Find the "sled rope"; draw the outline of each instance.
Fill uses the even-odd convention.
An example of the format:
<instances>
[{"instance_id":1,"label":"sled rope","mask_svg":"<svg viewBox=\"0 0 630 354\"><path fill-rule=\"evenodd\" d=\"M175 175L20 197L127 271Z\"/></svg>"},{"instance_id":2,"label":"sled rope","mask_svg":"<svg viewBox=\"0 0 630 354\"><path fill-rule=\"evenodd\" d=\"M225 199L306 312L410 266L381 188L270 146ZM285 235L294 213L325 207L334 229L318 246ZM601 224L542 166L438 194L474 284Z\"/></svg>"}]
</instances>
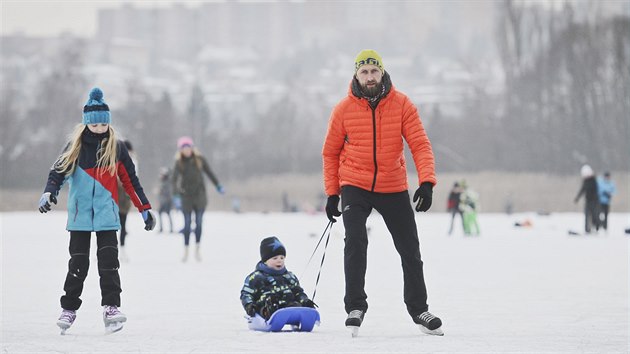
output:
<instances>
[{"instance_id":1,"label":"sled rope","mask_svg":"<svg viewBox=\"0 0 630 354\"><path fill-rule=\"evenodd\" d=\"M311 300L314 301L316 293L318 282L319 284L320 277L324 262L327 248L329 241L333 223L331 220L328 224L322 234L307 264L307 268L312 259L327 232L328 232L325 243L321 261L316 280L313 293Z\"/></svg>"},{"instance_id":2,"label":"sled rope","mask_svg":"<svg viewBox=\"0 0 630 354\"><path fill-rule=\"evenodd\" d=\"M305 271L307 269L316 252L319 247L319 246L325 235L328 230L329 226L332 230L332 222L329 222L325 229L324 230L316 246L307 263L305 267Z\"/></svg>"}]
</instances>

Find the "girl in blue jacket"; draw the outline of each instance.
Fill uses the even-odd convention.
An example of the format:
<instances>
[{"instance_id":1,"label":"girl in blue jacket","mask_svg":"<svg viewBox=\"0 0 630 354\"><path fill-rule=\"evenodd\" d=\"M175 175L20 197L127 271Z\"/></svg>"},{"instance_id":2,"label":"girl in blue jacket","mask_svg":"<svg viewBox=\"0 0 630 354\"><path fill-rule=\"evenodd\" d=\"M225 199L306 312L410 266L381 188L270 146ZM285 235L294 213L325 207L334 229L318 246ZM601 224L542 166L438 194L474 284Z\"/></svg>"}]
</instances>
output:
<instances>
[{"instance_id":1,"label":"girl in blue jacket","mask_svg":"<svg viewBox=\"0 0 630 354\"><path fill-rule=\"evenodd\" d=\"M88 100L83 110L83 121L75 127L63 152L53 165L49 173L47 183L39 202L39 211L45 213L51 209L51 204L56 204L58 195L63 183L68 182L69 188L67 208L68 212L67 229L70 233L69 251L70 257L64 288L65 294L61 298L62 313L57 323L63 332L72 325L76 317L76 312L82 304L80 297L89 266L89 253L91 233L96 232L98 268L102 298L103 314L106 329L114 331L122 329L122 323L126 321L126 316L119 311L121 287L119 274L118 245L116 231L120 229L117 182L119 178L132 202L142 215L145 223L145 230L152 230L156 220L150 211L151 206L136 175L134 164L125 145L117 139L114 129L110 126L111 120L109 108L103 99L103 93L98 87L90 91Z\"/></svg>"}]
</instances>

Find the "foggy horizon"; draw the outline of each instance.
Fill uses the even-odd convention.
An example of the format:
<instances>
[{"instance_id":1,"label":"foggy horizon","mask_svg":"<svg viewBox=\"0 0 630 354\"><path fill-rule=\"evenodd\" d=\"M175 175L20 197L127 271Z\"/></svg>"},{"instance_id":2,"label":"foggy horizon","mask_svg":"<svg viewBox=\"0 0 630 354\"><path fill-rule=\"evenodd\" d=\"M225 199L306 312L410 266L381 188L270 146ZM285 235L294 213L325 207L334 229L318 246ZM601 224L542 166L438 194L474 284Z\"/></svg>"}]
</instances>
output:
<instances>
[{"instance_id":1,"label":"foggy horizon","mask_svg":"<svg viewBox=\"0 0 630 354\"><path fill-rule=\"evenodd\" d=\"M100 86L112 110L114 126L121 135L134 141L148 185L154 185L160 169L171 164L174 143L179 135L191 135L223 181L245 182L253 176L285 175L289 189L299 189L298 176L321 174L321 146L331 108L346 94L356 53L365 48L377 49L396 88L405 93L417 107L433 146L437 172L451 184L453 177L482 176L485 171L497 172L490 183L481 177L477 182L479 189L502 187L495 200L484 202L496 211L515 188L515 180L530 173L558 176L576 176L581 165L588 163L597 171L613 170L621 180L627 179L628 113L628 43L630 17L620 1L573 1L558 9L539 1L436 2L370 2L362 4L347 2L133 2L70 3L72 2L2 2L2 126L0 138L0 161L3 171L0 189L39 189L43 166L50 166L71 127L75 125L89 88ZM307 187L312 199L322 191L317 177ZM555 192L566 189L561 179L546 187ZM548 208L566 208L563 200L545 202ZM527 190L519 190L515 198L523 201L529 198ZM45 37L30 37L44 27ZM8 34L20 28L27 30L21 35ZM407 155L409 172L416 172Z\"/></svg>"}]
</instances>

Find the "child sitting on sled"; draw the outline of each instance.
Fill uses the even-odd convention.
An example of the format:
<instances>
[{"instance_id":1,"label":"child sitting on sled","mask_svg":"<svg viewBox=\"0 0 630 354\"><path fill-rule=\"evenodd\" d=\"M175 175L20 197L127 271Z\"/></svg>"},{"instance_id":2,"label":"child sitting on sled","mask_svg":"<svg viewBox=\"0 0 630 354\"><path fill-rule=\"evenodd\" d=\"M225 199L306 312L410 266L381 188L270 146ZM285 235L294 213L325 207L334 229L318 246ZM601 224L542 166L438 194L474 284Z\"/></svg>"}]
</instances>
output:
<instances>
[{"instance_id":1,"label":"child sitting on sled","mask_svg":"<svg viewBox=\"0 0 630 354\"><path fill-rule=\"evenodd\" d=\"M277 237L269 237L262 240L260 246L261 259L256 266L256 270L246 277L241 293L240 300L248 316L253 318L257 313L267 321L275 311L281 308L292 307L316 307L315 303L309 299L300 285L296 276L285 268L286 249Z\"/></svg>"}]
</instances>

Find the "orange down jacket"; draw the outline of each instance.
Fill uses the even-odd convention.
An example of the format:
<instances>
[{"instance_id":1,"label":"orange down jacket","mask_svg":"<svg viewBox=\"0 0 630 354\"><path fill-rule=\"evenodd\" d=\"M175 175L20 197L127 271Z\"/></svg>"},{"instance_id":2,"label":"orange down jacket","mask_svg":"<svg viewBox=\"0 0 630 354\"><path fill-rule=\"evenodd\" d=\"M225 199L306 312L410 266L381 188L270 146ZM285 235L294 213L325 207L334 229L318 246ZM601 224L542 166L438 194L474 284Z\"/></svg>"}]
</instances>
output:
<instances>
[{"instance_id":1,"label":"orange down jacket","mask_svg":"<svg viewBox=\"0 0 630 354\"><path fill-rule=\"evenodd\" d=\"M389 93L378 103L377 107L373 110L366 99L355 96L352 91L352 82L347 96L336 105L331 114L322 153L325 194L330 195L339 195L341 186L350 185L378 193L393 193L408 190L403 138L410 147L418 175L418 184L425 182L436 183L434 158L430 142L423 127L416 107L406 95L396 90L392 85Z\"/></svg>"}]
</instances>

